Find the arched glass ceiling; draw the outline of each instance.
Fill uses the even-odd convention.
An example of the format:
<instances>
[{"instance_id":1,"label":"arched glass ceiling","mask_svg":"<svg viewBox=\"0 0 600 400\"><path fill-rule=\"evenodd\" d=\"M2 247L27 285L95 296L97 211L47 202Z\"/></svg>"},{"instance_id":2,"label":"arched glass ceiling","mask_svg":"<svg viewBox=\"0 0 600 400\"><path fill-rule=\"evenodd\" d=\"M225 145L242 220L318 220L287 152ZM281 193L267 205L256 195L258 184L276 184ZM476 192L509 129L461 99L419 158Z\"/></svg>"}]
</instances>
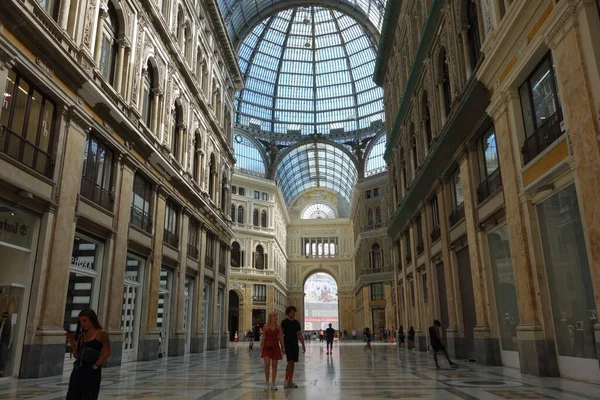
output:
<instances>
[{"instance_id":1,"label":"arched glass ceiling","mask_svg":"<svg viewBox=\"0 0 600 400\"><path fill-rule=\"evenodd\" d=\"M305 208L301 215L301 219L331 219L335 218L335 213L332 207L326 204L322 203L315 203L310 205Z\"/></svg>"},{"instance_id":2,"label":"arched glass ceiling","mask_svg":"<svg viewBox=\"0 0 600 400\"><path fill-rule=\"evenodd\" d=\"M253 142L243 135L235 134L233 145L236 162L234 169L237 172L263 177L266 177L266 170L264 160L259 150Z\"/></svg>"},{"instance_id":3,"label":"arched glass ceiling","mask_svg":"<svg viewBox=\"0 0 600 400\"><path fill-rule=\"evenodd\" d=\"M280 133L329 134L331 130L343 129L347 132L370 127L372 121L383 120L383 92L373 81L376 52L375 46L362 24L350 16L330 8L314 6L288 8L266 18L249 33L239 50L239 66L245 78L245 89L236 95L237 122L243 125L258 124L263 131ZM368 9L372 4L368 1L356 1Z\"/></svg>"},{"instance_id":4,"label":"arched glass ceiling","mask_svg":"<svg viewBox=\"0 0 600 400\"><path fill-rule=\"evenodd\" d=\"M370 150L368 154L367 161L365 167L365 177L377 174L386 170L387 166L383 156L385 152L386 144L386 136L384 133L373 145Z\"/></svg>"},{"instance_id":5,"label":"arched glass ceiling","mask_svg":"<svg viewBox=\"0 0 600 400\"><path fill-rule=\"evenodd\" d=\"M235 46L237 46L239 38L244 38L245 34L256 22L256 20L267 14L269 10L274 8L278 9L285 8L289 0L216 0L223 18L229 36ZM353 13L357 18L369 23L380 33L383 22L387 0L321 0L320 2L325 6L329 5L340 10L346 10ZM314 4L316 1L309 1L295 0L294 2L297 6L299 3Z\"/></svg>"},{"instance_id":6,"label":"arched glass ceiling","mask_svg":"<svg viewBox=\"0 0 600 400\"><path fill-rule=\"evenodd\" d=\"M330 144L322 143L300 145L293 149L282 159L277 168L275 181L280 188L287 204L301 192L312 187L327 187L339 193L350 203L353 189L357 181L357 172L353 163L346 153Z\"/></svg>"}]
</instances>

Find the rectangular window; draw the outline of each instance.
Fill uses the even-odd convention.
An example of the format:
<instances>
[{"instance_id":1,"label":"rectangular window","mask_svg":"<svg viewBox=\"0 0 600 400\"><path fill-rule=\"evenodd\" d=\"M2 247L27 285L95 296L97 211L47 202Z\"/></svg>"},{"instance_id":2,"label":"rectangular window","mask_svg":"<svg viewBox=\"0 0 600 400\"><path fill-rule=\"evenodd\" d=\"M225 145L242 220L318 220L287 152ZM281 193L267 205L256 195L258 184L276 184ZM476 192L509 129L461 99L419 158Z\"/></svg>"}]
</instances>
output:
<instances>
[{"instance_id":1,"label":"rectangular window","mask_svg":"<svg viewBox=\"0 0 600 400\"><path fill-rule=\"evenodd\" d=\"M267 298L267 289L266 285L259 284L255 284L254 286L253 284L253 291L252 300L258 302L266 302Z\"/></svg>"},{"instance_id":2,"label":"rectangular window","mask_svg":"<svg viewBox=\"0 0 600 400\"><path fill-rule=\"evenodd\" d=\"M241 187L239 187L238 190L238 194L241 196L245 196L245 188Z\"/></svg>"},{"instance_id":3,"label":"rectangular window","mask_svg":"<svg viewBox=\"0 0 600 400\"><path fill-rule=\"evenodd\" d=\"M440 227L439 212L439 207L437 195L432 199L431 208L432 206L432 228L435 229Z\"/></svg>"},{"instance_id":4,"label":"rectangular window","mask_svg":"<svg viewBox=\"0 0 600 400\"><path fill-rule=\"evenodd\" d=\"M267 201L268 201L268 194L264 192L262 194L262 200Z\"/></svg>"},{"instance_id":5,"label":"rectangular window","mask_svg":"<svg viewBox=\"0 0 600 400\"><path fill-rule=\"evenodd\" d=\"M53 134L55 119L55 104L44 96L13 70L9 70L2 99L2 106L0 110L0 151L48 177L52 176L52 167L53 161L51 157L52 148L54 143Z\"/></svg>"},{"instance_id":6,"label":"rectangular window","mask_svg":"<svg viewBox=\"0 0 600 400\"><path fill-rule=\"evenodd\" d=\"M385 300L384 285L383 283L372 283L371 286L371 299L372 301L381 300Z\"/></svg>"},{"instance_id":7,"label":"rectangular window","mask_svg":"<svg viewBox=\"0 0 600 400\"><path fill-rule=\"evenodd\" d=\"M58 14L60 1L58 0L39 0L40 6L45 9L48 14L55 20L59 19L58 18Z\"/></svg>"},{"instance_id":8,"label":"rectangular window","mask_svg":"<svg viewBox=\"0 0 600 400\"><path fill-rule=\"evenodd\" d=\"M480 139L477 143L477 147L478 161L480 173L480 185L478 189L478 198L480 202L484 200L497 191L502 186L499 164L499 159L495 134L494 130L491 130Z\"/></svg>"},{"instance_id":9,"label":"rectangular window","mask_svg":"<svg viewBox=\"0 0 600 400\"><path fill-rule=\"evenodd\" d=\"M464 200L460 169L461 168L457 168L455 172L452 175L452 192L453 208L457 208L462 205Z\"/></svg>"},{"instance_id":10,"label":"rectangular window","mask_svg":"<svg viewBox=\"0 0 600 400\"><path fill-rule=\"evenodd\" d=\"M367 190L365 193L365 197L368 199L371 198L371 190Z\"/></svg>"},{"instance_id":11,"label":"rectangular window","mask_svg":"<svg viewBox=\"0 0 600 400\"><path fill-rule=\"evenodd\" d=\"M134 179L133 196L131 214L131 224L147 232L152 233L152 184L148 181L139 175L136 175Z\"/></svg>"},{"instance_id":12,"label":"rectangular window","mask_svg":"<svg viewBox=\"0 0 600 400\"><path fill-rule=\"evenodd\" d=\"M188 249L188 256L192 258L197 260L199 257L199 226L198 222L194 219L190 217L189 224Z\"/></svg>"},{"instance_id":13,"label":"rectangular window","mask_svg":"<svg viewBox=\"0 0 600 400\"><path fill-rule=\"evenodd\" d=\"M416 231L417 239L417 254L419 254L423 253L424 249L423 229L422 228L422 218L420 214L416 219L415 222Z\"/></svg>"},{"instance_id":14,"label":"rectangular window","mask_svg":"<svg viewBox=\"0 0 600 400\"><path fill-rule=\"evenodd\" d=\"M81 195L108 210L112 210L113 206L113 194L111 189L113 162L113 152L109 149L101 142L93 136L89 135L85 143L84 152L83 169L81 187Z\"/></svg>"},{"instance_id":15,"label":"rectangular window","mask_svg":"<svg viewBox=\"0 0 600 400\"><path fill-rule=\"evenodd\" d=\"M373 189L373 196L376 197L380 196L380 188L377 188Z\"/></svg>"},{"instance_id":16,"label":"rectangular window","mask_svg":"<svg viewBox=\"0 0 600 400\"><path fill-rule=\"evenodd\" d=\"M163 237L164 242L174 247L178 247L179 243L178 234L178 209L176 205L173 201L169 199L166 203L165 216L164 239Z\"/></svg>"},{"instance_id":17,"label":"rectangular window","mask_svg":"<svg viewBox=\"0 0 600 400\"><path fill-rule=\"evenodd\" d=\"M522 151L525 163L529 162L544 150L562 134L561 126L562 116L559 98L554 71L554 62L549 52L548 54L525 81L519 89L526 139Z\"/></svg>"},{"instance_id":18,"label":"rectangular window","mask_svg":"<svg viewBox=\"0 0 600 400\"><path fill-rule=\"evenodd\" d=\"M232 194L237 194L237 187L234 185L232 185L231 188Z\"/></svg>"}]
</instances>

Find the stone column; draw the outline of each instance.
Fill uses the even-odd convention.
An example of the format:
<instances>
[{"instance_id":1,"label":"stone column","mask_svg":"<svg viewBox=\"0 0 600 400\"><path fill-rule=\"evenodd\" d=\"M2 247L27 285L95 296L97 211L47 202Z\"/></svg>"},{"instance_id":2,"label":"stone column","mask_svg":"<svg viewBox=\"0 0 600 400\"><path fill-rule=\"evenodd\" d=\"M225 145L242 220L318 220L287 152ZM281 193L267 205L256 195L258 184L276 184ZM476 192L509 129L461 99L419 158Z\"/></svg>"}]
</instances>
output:
<instances>
[{"instance_id":1,"label":"stone column","mask_svg":"<svg viewBox=\"0 0 600 400\"><path fill-rule=\"evenodd\" d=\"M530 238L527 227L529 223L527 216L527 200L520 197L520 155L518 154L517 135L512 129L510 120L520 114L520 101L518 92L513 91L504 99L500 99L488 113L494 118L499 158L503 184L504 198L513 200L505 202L505 206L511 251L511 256L514 273L520 321L517 330L517 335L521 372L541 376L558 376L557 358L554 342L546 340L538 315L537 293L530 253Z\"/></svg>"},{"instance_id":2,"label":"stone column","mask_svg":"<svg viewBox=\"0 0 600 400\"><path fill-rule=\"evenodd\" d=\"M450 203L446 193L450 192L448 178L444 177L439 186L437 192L441 239L440 239L444 272L447 302L448 312L447 345L449 353L454 357L459 353L460 341L458 327L458 321L456 305L455 276L455 271L453 259L453 255L450 248L449 225L449 215L448 210Z\"/></svg>"},{"instance_id":3,"label":"stone column","mask_svg":"<svg viewBox=\"0 0 600 400\"><path fill-rule=\"evenodd\" d=\"M471 65L470 55L469 48L469 41L467 33L469 28L468 26L463 26L461 31L459 35L460 35L462 43L466 74L466 80L468 81L473 73L473 69Z\"/></svg>"},{"instance_id":4,"label":"stone column","mask_svg":"<svg viewBox=\"0 0 600 400\"><path fill-rule=\"evenodd\" d=\"M438 99L440 103L439 105L440 115L440 127L443 127L447 119L444 90L444 86L443 82L439 82L437 86L438 90Z\"/></svg>"},{"instance_id":5,"label":"stone column","mask_svg":"<svg viewBox=\"0 0 600 400\"><path fill-rule=\"evenodd\" d=\"M190 348L190 353L199 353L203 352L203 339L206 332L204 332L202 323L204 316L203 300L204 286L205 259L206 245L206 231L204 225L200 224L199 230L200 234L198 274L196 281L196 285L195 289L197 294L193 301L195 313L194 326Z\"/></svg>"},{"instance_id":6,"label":"stone column","mask_svg":"<svg viewBox=\"0 0 600 400\"><path fill-rule=\"evenodd\" d=\"M50 245L49 264L42 286L42 299L34 342L30 347L24 349L23 358L24 362L21 373L23 377L42 377L62 374L64 359L65 339L63 327L65 308L70 270L70 264L76 224L75 213L81 181L83 153L88 127L72 112L64 117L66 122L64 130L65 142L62 164L56 166L61 169L60 186L58 190L58 205L54 228Z\"/></svg>"},{"instance_id":7,"label":"stone column","mask_svg":"<svg viewBox=\"0 0 600 400\"><path fill-rule=\"evenodd\" d=\"M118 56L116 73L115 84L115 89L119 94L124 95L125 91L122 86L123 84L123 80L125 60L125 50L128 45L127 41L125 39L121 39L118 43Z\"/></svg>"},{"instance_id":8,"label":"stone column","mask_svg":"<svg viewBox=\"0 0 600 400\"><path fill-rule=\"evenodd\" d=\"M106 18L108 18L108 9L106 4L101 3L99 7L99 11L98 22L95 41L94 54L94 59L97 67L99 66L102 52L103 27L105 22ZM65 1L69 4L70 0ZM66 25L65 27L62 29L66 29Z\"/></svg>"},{"instance_id":9,"label":"stone column","mask_svg":"<svg viewBox=\"0 0 600 400\"><path fill-rule=\"evenodd\" d=\"M478 202L476 194L477 155L475 143L469 143L468 147L464 149L460 163L461 182L463 187L464 199L465 220L471 268L477 323L474 329L475 345L475 351L477 355L477 362L486 365L502 365L500 353L500 344L498 338L492 338L488 313L482 260L480 254L481 244L478 239L478 223L477 208Z\"/></svg>"},{"instance_id":10,"label":"stone column","mask_svg":"<svg viewBox=\"0 0 600 400\"><path fill-rule=\"evenodd\" d=\"M58 25L62 28L60 29L66 30L68 29L69 13L71 6L71 0L61 0L60 3L59 7L58 20Z\"/></svg>"},{"instance_id":11,"label":"stone column","mask_svg":"<svg viewBox=\"0 0 600 400\"><path fill-rule=\"evenodd\" d=\"M164 224L166 205L166 194L163 188L159 186L156 191L154 217L153 221L154 225L154 234L152 243L153 253L148 270L150 274L147 302L146 330L141 336L139 343L139 356L144 361L157 359L159 352L159 331L157 327L157 318L161 268L162 263Z\"/></svg>"},{"instance_id":12,"label":"stone column","mask_svg":"<svg viewBox=\"0 0 600 400\"><path fill-rule=\"evenodd\" d=\"M218 301L219 279L220 248L221 244L216 234L214 238L215 243L213 247L212 257L213 259L213 270L214 278L212 290L213 301L210 308L211 311L209 327L209 331L208 350L214 350L218 348L218 332L219 328L218 323L218 310L217 305Z\"/></svg>"},{"instance_id":13,"label":"stone column","mask_svg":"<svg viewBox=\"0 0 600 400\"><path fill-rule=\"evenodd\" d=\"M152 113L151 130L154 135L158 137L160 133L158 130L159 124L160 103L160 99L162 94L162 89L152 89L153 101L152 106L153 108Z\"/></svg>"},{"instance_id":14,"label":"stone column","mask_svg":"<svg viewBox=\"0 0 600 400\"><path fill-rule=\"evenodd\" d=\"M181 222L179 232L179 266L174 275L178 278L177 286L177 290L172 297L174 299L176 306L174 314L174 327L173 334L169 336L169 343L168 350L169 356L179 356L185 354L185 331L184 326L185 322L183 313L185 298L185 288L187 261L187 248L189 225L189 216L185 207L181 211ZM193 307L187 312L193 312Z\"/></svg>"},{"instance_id":15,"label":"stone column","mask_svg":"<svg viewBox=\"0 0 600 400\"><path fill-rule=\"evenodd\" d=\"M128 236L131 211L131 201L133 193L133 185L135 170L134 163L125 156L119 158L119 178L115 195L114 210L116 224L115 225L114 255L112 262L112 272L109 276L110 281L107 287L108 292L106 306L106 327L110 335L111 343L111 356L106 363L110 366L116 366L121 364L121 358L123 334L121 325L122 311L122 302L114 300L123 298L125 270L128 246Z\"/></svg>"},{"instance_id":16,"label":"stone column","mask_svg":"<svg viewBox=\"0 0 600 400\"><path fill-rule=\"evenodd\" d=\"M411 317L410 315L408 298L407 294L408 292L408 288L406 271L407 267L406 258L407 254L406 249L406 239L403 233L400 237L400 251L401 263L403 267L399 275L403 286L403 289L400 294L402 307L400 307L401 311L401 322L406 328L408 331L408 326Z\"/></svg>"},{"instance_id":17,"label":"stone column","mask_svg":"<svg viewBox=\"0 0 600 400\"><path fill-rule=\"evenodd\" d=\"M412 254L411 258L413 267L413 278L412 282L408 281L408 285L413 285L415 309L415 315L411 315L410 325L414 326L415 332L415 344L418 351L426 351L427 349L425 343L423 332L421 324L422 316L421 302L418 300L421 298L419 285L420 279L417 262L418 256L416 248L417 236L416 229L417 231L416 221L411 221L409 230L410 242L410 250ZM413 298L410 295L411 307Z\"/></svg>"},{"instance_id":18,"label":"stone column","mask_svg":"<svg viewBox=\"0 0 600 400\"><path fill-rule=\"evenodd\" d=\"M589 54L589 47L584 50L578 23L573 15L565 24L563 37L560 32L550 44L554 61L564 118L566 124L574 159L576 175L575 181L582 225L587 251L588 262L594 290L596 311L600 311L600 152L600 130L598 121L595 121L596 111L592 95L590 74L595 74L594 78L597 78L598 71L588 72L584 63L586 50ZM600 361L600 321L594 325L597 357ZM589 3L586 7L592 7Z\"/></svg>"},{"instance_id":19,"label":"stone column","mask_svg":"<svg viewBox=\"0 0 600 400\"><path fill-rule=\"evenodd\" d=\"M439 309L434 298L436 292L433 288L434 277L435 273L431 259L432 256L431 251L431 242L430 229L432 225L432 217L431 219L432 208L430 202L424 202L421 207L422 211L423 234L425 263L425 269L428 279L427 281L428 295L426 311L426 324L424 328L431 326L433 320L436 319L439 314Z\"/></svg>"}]
</instances>

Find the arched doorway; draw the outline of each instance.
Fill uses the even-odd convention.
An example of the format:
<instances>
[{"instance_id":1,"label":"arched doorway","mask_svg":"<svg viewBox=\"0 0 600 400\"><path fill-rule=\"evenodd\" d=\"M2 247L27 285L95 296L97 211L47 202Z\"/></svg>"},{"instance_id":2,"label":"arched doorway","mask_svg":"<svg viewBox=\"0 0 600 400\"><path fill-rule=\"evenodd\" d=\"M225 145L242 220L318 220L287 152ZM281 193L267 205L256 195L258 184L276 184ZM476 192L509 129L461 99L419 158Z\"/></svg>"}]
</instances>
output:
<instances>
[{"instance_id":1,"label":"arched doorway","mask_svg":"<svg viewBox=\"0 0 600 400\"><path fill-rule=\"evenodd\" d=\"M234 340L235 333L238 332L238 339L241 334L239 331L239 316L240 300L238 294L233 290L229 290L229 318L228 325L230 336L230 341Z\"/></svg>"},{"instance_id":2,"label":"arched doorway","mask_svg":"<svg viewBox=\"0 0 600 400\"><path fill-rule=\"evenodd\" d=\"M306 332L313 331L317 331L321 329L326 329L330 322L335 330L339 330L339 315L338 292L338 286L336 281L331 275L322 272L318 272L309 276L304 283L304 328Z\"/></svg>"}]
</instances>

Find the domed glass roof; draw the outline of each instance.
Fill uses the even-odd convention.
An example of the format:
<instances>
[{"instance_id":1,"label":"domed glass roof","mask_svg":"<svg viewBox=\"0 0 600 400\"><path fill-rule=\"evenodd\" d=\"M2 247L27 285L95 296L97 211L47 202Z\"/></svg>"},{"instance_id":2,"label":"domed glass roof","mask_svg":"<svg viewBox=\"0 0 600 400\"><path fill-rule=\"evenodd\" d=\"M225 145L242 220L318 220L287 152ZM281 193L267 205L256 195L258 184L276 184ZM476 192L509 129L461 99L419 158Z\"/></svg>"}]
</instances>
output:
<instances>
[{"instance_id":1,"label":"domed glass roof","mask_svg":"<svg viewBox=\"0 0 600 400\"><path fill-rule=\"evenodd\" d=\"M239 49L239 65L245 77L245 89L236 95L236 122L268 132L302 134L328 134L342 129L347 132L370 127L371 122L383 119L383 91L372 80L376 56L376 47L372 35L367 33L365 26L349 15L335 9L316 6L298 6L273 13L256 26L245 38Z\"/></svg>"}]
</instances>

